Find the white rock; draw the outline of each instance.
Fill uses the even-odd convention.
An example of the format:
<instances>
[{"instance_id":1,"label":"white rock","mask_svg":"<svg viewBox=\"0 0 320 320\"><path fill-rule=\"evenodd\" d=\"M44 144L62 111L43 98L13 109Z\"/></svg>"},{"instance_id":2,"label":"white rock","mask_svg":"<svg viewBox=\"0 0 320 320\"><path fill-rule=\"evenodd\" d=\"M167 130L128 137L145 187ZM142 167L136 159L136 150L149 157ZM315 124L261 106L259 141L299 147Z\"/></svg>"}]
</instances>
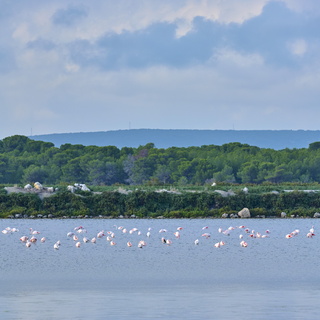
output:
<instances>
[{"instance_id":1,"label":"white rock","mask_svg":"<svg viewBox=\"0 0 320 320\"><path fill-rule=\"evenodd\" d=\"M251 216L250 212L248 208L243 208L242 210L238 212L238 216L242 218L250 218Z\"/></svg>"}]
</instances>

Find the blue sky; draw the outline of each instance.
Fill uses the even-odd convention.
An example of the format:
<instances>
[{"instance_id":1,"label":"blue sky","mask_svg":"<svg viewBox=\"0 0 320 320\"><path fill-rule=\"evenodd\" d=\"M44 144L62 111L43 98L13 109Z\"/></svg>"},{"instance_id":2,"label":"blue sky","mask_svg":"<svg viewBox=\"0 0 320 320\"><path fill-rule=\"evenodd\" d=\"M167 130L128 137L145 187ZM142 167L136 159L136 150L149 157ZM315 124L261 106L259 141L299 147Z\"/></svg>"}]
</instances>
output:
<instances>
[{"instance_id":1,"label":"blue sky","mask_svg":"<svg viewBox=\"0 0 320 320\"><path fill-rule=\"evenodd\" d=\"M15 134L38 134L101 131L144 128L175 129L300 130L318 130L320 114L320 8L318 0L152 0L97 0L93 1L69 0L44 1L40 0L0 0L0 104L1 108L0 127L0 139Z\"/></svg>"}]
</instances>

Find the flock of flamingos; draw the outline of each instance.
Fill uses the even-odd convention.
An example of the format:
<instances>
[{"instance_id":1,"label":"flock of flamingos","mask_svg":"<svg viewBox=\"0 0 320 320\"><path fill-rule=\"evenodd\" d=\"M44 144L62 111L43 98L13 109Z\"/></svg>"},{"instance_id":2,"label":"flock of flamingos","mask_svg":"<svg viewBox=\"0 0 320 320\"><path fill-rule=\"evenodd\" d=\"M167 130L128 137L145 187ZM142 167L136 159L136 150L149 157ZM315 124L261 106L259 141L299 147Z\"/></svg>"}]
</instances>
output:
<instances>
[{"instance_id":1,"label":"flock of flamingos","mask_svg":"<svg viewBox=\"0 0 320 320\"><path fill-rule=\"evenodd\" d=\"M87 235L87 230L82 226L78 226L76 227L65 235L65 239L73 240L75 247L79 248L86 243L90 243L94 244L104 238L109 245L116 246L118 241L125 241L126 241L126 246L130 248L135 245L139 248L144 248L152 237L157 238L163 244L168 246L173 245L175 240L183 236L184 227L177 227L176 230L168 232L166 229L160 229L159 231L155 231L149 228L143 233L135 227L129 230L123 226L118 226L114 225L109 231L100 230L94 237L90 238ZM217 248L223 247L226 243L227 236L228 236L237 229L239 230L239 245L242 247L248 247L248 238L268 238L271 232L266 229L263 233L250 229L243 225L240 226L233 227L231 226L226 229L218 228L218 234L226 240L213 243L213 246ZM42 235L42 232L30 228L27 235L22 235L19 241L29 248L37 243L44 243L47 241L46 237ZM196 246L200 244L202 239L211 239L211 232L209 226L204 226L199 233L199 237L193 241ZM19 232L17 228L6 227L1 234L8 235ZM296 229L284 236L285 238L289 239L299 235L300 231ZM138 235L140 240L133 240L129 241L127 236L126 240L121 236L125 234ZM315 236L315 230L313 225L306 234L307 239ZM58 240L54 242L53 247L55 250L59 250L62 241ZM158 233L158 237L154 235Z\"/></svg>"}]
</instances>

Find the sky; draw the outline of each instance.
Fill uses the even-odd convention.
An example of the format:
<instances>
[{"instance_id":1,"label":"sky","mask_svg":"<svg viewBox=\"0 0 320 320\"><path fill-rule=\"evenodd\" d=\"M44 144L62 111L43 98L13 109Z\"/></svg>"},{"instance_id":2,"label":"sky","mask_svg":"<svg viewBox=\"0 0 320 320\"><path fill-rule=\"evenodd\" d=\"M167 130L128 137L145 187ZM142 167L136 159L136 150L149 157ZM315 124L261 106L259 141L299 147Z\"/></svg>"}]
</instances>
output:
<instances>
[{"instance_id":1,"label":"sky","mask_svg":"<svg viewBox=\"0 0 320 320\"><path fill-rule=\"evenodd\" d=\"M30 136L43 134L119 130L147 128L154 129L271 130L320 130L320 11L319 0L96 0L92 1L74 0L0 0L0 139L17 134Z\"/></svg>"}]
</instances>

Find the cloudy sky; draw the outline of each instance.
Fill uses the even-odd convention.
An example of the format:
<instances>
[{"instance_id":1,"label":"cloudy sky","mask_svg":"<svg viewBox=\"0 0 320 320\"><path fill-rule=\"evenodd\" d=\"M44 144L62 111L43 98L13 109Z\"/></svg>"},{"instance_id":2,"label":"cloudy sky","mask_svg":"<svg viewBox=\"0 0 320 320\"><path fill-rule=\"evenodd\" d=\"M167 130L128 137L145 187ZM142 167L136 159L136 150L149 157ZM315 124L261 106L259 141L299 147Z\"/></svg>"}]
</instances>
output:
<instances>
[{"instance_id":1,"label":"cloudy sky","mask_svg":"<svg viewBox=\"0 0 320 320\"><path fill-rule=\"evenodd\" d=\"M33 135L53 133L103 131L123 129L153 128L162 129L201 129L272 130L291 129L320 130L320 0L96 0L92 1L76 0L0 0L0 139L14 134Z\"/></svg>"}]
</instances>

